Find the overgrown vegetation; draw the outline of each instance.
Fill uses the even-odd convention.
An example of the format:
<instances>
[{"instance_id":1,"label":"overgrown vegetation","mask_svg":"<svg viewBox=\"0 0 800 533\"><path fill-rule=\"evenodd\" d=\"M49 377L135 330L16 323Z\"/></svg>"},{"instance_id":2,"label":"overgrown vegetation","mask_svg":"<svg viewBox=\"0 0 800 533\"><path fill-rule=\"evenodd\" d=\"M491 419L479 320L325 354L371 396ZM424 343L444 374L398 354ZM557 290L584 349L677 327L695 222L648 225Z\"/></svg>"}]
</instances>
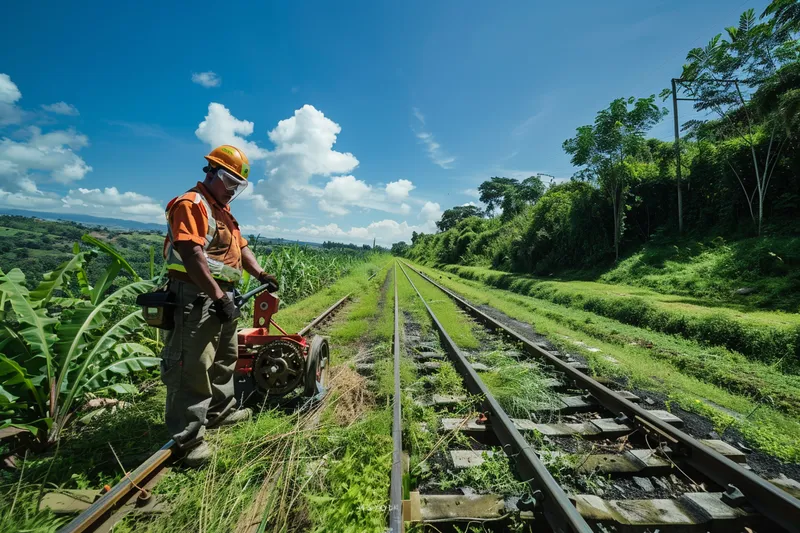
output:
<instances>
[{"instance_id":1,"label":"overgrown vegetation","mask_svg":"<svg viewBox=\"0 0 800 533\"><path fill-rule=\"evenodd\" d=\"M673 279L651 287L702 298L729 299L733 289L755 289L754 305L797 312L800 285L797 241L800 200L800 137L798 133L800 109L800 49L796 11L785 7L795 3L775 0L759 20L751 9L743 14L737 25L712 38L707 46L689 51L676 95L694 97L696 110L717 113L718 119L686 122L680 144L647 138L647 131L664 116L654 97L617 99L598 113L592 124L577 127L575 136L564 142L564 148L581 170L567 183L554 183L543 191L541 174L521 181L504 177L491 177L477 187L486 210L469 205L446 209L435 234L412 234L411 245L396 242L392 252L423 263L477 266L536 275L571 274L594 280L617 259L629 254L628 264L644 267L641 271L606 276L607 281L630 282L664 268L664 260L684 263L712 248L719 259L687 279ZM676 153L682 156L678 167ZM719 78L736 81L716 82Z\"/></svg>"},{"instance_id":2,"label":"overgrown vegetation","mask_svg":"<svg viewBox=\"0 0 800 533\"><path fill-rule=\"evenodd\" d=\"M800 425L798 421L798 391L800 387L795 376L785 374L775 367L746 359L739 354L719 348L710 349L695 342L629 325L585 311L532 297L520 295L428 268L420 267L429 275L477 304L492 306L517 320L533 325L537 333L545 336L559 349L569 353L579 353L588 360L592 373L626 381L629 387L637 387L662 393L680 407L707 416L721 433L735 428L754 447L785 461L800 462Z\"/></svg>"}]
</instances>

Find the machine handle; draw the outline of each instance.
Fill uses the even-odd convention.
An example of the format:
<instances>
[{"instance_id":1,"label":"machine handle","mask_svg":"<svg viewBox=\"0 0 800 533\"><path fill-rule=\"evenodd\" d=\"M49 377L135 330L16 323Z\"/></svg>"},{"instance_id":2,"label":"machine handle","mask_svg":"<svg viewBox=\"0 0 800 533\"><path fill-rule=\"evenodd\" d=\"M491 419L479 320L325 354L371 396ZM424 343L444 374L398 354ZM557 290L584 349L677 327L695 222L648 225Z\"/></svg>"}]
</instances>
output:
<instances>
[{"instance_id":1,"label":"machine handle","mask_svg":"<svg viewBox=\"0 0 800 533\"><path fill-rule=\"evenodd\" d=\"M244 294L239 294L238 291L234 290L234 302L237 307L242 307L248 300L264 291L273 287L276 287L271 283L266 283Z\"/></svg>"}]
</instances>

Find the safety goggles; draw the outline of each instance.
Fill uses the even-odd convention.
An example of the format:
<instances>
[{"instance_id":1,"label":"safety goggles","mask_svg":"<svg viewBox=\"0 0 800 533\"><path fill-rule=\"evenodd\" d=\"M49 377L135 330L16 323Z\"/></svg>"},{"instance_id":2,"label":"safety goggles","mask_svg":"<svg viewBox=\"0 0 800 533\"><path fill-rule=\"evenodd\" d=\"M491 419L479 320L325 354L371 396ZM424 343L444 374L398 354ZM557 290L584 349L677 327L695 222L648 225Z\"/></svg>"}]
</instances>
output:
<instances>
[{"instance_id":1,"label":"safety goggles","mask_svg":"<svg viewBox=\"0 0 800 533\"><path fill-rule=\"evenodd\" d=\"M221 180L228 191L232 192L233 194L231 201L247 188L248 184L247 180L238 177L223 168L218 168L216 171L217 178Z\"/></svg>"}]
</instances>

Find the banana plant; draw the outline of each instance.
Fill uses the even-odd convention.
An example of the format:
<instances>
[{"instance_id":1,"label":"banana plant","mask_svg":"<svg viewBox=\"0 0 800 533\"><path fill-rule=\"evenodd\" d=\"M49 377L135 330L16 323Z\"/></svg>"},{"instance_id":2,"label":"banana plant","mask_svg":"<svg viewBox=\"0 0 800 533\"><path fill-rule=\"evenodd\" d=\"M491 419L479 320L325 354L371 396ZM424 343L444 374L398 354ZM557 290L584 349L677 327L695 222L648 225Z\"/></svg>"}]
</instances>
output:
<instances>
[{"instance_id":1,"label":"banana plant","mask_svg":"<svg viewBox=\"0 0 800 533\"><path fill-rule=\"evenodd\" d=\"M140 312L129 304L134 297L153 288L155 282L142 279L112 246L85 235L83 241L96 247L111 258L111 264L91 286L84 266L97 253L91 250L81 251L76 243L73 257L45 276L32 292L25 285L25 274L17 268L5 273L0 269L0 427L15 426L30 430L43 448L55 442L74 411L75 402L86 393L109 387L119 393L133 392L120 381L129 374L156 365L159 361L152 349L137 342L145 328ZM121 270L129 271L133 281L116 289L112 288ZM78 286L79 293L72 295L71 286Z\"/></svg>"}]
</instances>

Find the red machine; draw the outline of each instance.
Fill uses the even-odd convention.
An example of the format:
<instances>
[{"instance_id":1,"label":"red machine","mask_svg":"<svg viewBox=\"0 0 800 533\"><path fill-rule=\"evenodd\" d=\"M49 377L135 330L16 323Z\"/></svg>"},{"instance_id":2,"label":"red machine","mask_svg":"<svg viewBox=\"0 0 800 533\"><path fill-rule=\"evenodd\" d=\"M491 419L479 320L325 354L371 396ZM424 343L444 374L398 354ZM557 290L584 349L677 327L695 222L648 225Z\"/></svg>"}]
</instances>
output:
<instances>
[{"instance_id":1,"label":"red machine","mask_svg":"<svg viewBox=\"0 0 800 533\"><path fill-rule=\"evenodd\" d=\"M256 398L270 398L286 396L302 387L302 395L306 397L323 396L328 385L329 373L329 347L327 339L316 334L309 342L303 335L286 333L272 318L278 312L279 299L271 294L263 286L235 299L240 308L244 301L257 294L253 309L253 327L238 330L238 359L235 370L234 381L237 397L243 403ZM275 328L277 334L270 333L270 326Z\"/></svg>"}]
</instances>

